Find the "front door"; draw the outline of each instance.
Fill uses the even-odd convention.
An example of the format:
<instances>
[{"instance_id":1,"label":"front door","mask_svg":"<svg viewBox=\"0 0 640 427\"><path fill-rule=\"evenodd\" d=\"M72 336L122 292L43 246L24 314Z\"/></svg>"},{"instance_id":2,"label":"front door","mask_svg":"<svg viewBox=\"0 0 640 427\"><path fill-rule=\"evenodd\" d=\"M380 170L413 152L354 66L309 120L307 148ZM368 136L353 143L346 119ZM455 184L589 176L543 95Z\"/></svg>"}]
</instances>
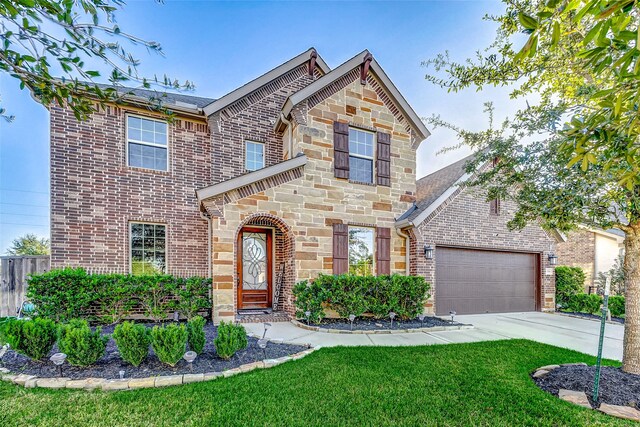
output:
<instances>
[{"instance_id":1,"label":"front door","mask_svg":"<svg viewBox=\"0 0 640 427\"><path fill-rule=\"evenodd\" d=\"M272 230L258 228L244 227L239 234L238 245L238 309L260 309L272 307Z\"/></svg>"}]
</instances>

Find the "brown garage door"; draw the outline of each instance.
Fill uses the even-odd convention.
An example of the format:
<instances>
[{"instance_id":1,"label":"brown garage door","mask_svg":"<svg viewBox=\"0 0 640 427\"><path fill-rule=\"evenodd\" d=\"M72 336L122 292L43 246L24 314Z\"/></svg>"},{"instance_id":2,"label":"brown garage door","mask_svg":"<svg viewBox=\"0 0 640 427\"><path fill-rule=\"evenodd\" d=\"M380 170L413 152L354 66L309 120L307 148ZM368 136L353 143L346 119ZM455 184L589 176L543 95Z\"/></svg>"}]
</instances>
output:
<instances>
[{"instance_id":1,"label":"brown garage door","mask_svg":"<svg viewBox=\"0 0 640 427\"><path fill-rule=\"evenodd\" d=\"M448 315L451 310L461 314L532 311L536 310L536 286L538 271L536 254L439 247L436 247L436 314L441 315Z\"/></svg>"}]
</instances>

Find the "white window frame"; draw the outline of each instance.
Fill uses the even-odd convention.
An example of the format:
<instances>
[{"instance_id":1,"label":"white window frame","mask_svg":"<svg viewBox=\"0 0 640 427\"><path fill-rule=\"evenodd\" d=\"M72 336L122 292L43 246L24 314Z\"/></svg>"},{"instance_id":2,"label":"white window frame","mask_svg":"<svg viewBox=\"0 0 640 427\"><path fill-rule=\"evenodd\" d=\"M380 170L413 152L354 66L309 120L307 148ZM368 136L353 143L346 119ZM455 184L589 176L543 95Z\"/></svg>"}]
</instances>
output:
<instances>
[{"instance_id":1,"label":"white window frame","mask_svg":"<svg viewBox=\"0 0 640 427\"><path fill-rule=\"evenodd\" d=\"M244 147L244 166L245 170L251 172L259 170L265 168L266 164L266 144L263 142L251 140L245 140ZM249 169L247 164L248 160L248 144L253 144L257 145L262 146L262 154L263 162L261 168L253 169Z\"/></svg>"},{"instance_id":2,"label":"white window frame","mask_svg":"<svg viewBox=\"0 0 640 427\"><path fill-rule=\"evenodd\" d=\"M347 236L349 236L349 231L353 229L365 229L371 231L372 235L372 253L371 272L371 276L376 276L376 252L377 248L376 235L376 228L372 226L360 225L348 225L347 232ZM348 244L347 258L348 264L347 263L348 268L347 270L351 275L351 265L350 261L351 249L350 243L348 238L347 244Z\"/></svg>"},{"instance_id":3,"label":"white window frame","mask_svg":"<svg viewBox=\"0 0 640 427\"><path fill-rule=\"evenodd\" d=\"M371 166L372 164L371 173L371 182L356 180L352 179L350 175L349 180L355 182L359 182L367 184L375 184L375 166L376 144L376 135L374 132L359 128L351 126L350 125L349 130L353 130L357 132L367 133L372 135L372 156L368 156L356 153L352 153L349 147L349 157L354 157L369 160L371 160ZM350 138L348 141L350 147Z\"/></svg>"},{"instance_id":4,"label":"white window frame","mask_svg":"<svg viewBox=\"0 0 640 427\"><path fill-rule=\"evenodd\" d=\"M151 225L160 225L165 227L165 257L164 272L161 274L168 274L169 268L168 252L169 232L169 228L166 223L146 221L133 220L128 222L128 246L129 250L128 254L129 262L129 273L132 274L133 272L133 258L132 254L133 248L132 241L133 235L132 231L132 227L134 224ZM143 245L143 253L144 251L144 243Z\"/></svg>"},{"instance_id":5,"label":"white window frame","mask_svg":"<svg viewBox=\"0 0 640 427\"><path fill-rule=\"evenodd\" d=\"M151 117L135 114L127 113L125 116L125 132L126 148L125 152L126 160L126 165L129 167L137 168L155 171L165 172L169 171L170 158L169 143L169 125L167 121L158 119ZM166 143L165 145L132 139L129 138L129 117L135 117L140 119L163 123L165 124L167 129L166 136ZM129 144L131 143L166 149L167 157L166 169L146 168L142 166L137 166L129 164Z\"/></svg>"}]
</instances>

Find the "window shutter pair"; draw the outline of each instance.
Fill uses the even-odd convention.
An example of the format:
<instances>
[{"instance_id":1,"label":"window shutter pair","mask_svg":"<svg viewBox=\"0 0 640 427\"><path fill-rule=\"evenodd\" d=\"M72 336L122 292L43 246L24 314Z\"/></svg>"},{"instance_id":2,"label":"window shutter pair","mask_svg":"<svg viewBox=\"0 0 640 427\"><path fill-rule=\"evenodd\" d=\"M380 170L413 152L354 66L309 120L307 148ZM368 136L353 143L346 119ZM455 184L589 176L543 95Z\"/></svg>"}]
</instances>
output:
<instances>
[{"instance_id":1,"label":"window shutter pair","mask_svg":"<svg viewBox=\"0 0 640 427\"><path fill-rule=\"evenodd\" d=\"M348 225L344 224L333 224L333 274L346 274L349 270L349 244ZM376 266L378 275L386 275L390 274L390 258L391 228L376 227Z\"/></svg>"},{"instance_id":2,"label":"window shutter pair","mask_svg":"<svg viewBox=\"0 0 640 427\"><path fill-rule=\"evenodd\" d=\"M349 124L335 121L333 130L334 134L334 174L336 178L349 179ZM391 135L383 132L377 132L376 162L375 167L377 185L390 186L390 153Z\"/></svg>"}]
</instances>

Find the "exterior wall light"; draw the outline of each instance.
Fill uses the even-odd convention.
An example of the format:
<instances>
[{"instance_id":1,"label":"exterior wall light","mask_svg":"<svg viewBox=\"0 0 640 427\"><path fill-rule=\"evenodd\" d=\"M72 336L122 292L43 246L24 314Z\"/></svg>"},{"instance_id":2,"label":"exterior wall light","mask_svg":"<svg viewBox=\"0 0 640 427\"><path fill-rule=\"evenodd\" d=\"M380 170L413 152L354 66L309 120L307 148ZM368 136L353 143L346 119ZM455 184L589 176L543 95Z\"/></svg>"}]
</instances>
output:
<instances>
[{"instance_id":1,"label":"exterior wall light","mask_svg":"<svg viewBox=\"0 0 640 427\"><path fill-rule=\"evenodd\" d=\"M433 258L434 249L433 248L431 245L425 245L424 248L424 254L426 259L428 260L432 260Z\"/></svg>"},{"instance_id":2,"label":"exterior wall light","mask_svg":"<svg viewBox=\"0 0 640 427\"><path fill-rule=\"evenodd\" d=\"M548 258L549 264L553 266L557 264L558 257L553 253L550 253L548 256Z\"/></svg>"}]
</instances>

